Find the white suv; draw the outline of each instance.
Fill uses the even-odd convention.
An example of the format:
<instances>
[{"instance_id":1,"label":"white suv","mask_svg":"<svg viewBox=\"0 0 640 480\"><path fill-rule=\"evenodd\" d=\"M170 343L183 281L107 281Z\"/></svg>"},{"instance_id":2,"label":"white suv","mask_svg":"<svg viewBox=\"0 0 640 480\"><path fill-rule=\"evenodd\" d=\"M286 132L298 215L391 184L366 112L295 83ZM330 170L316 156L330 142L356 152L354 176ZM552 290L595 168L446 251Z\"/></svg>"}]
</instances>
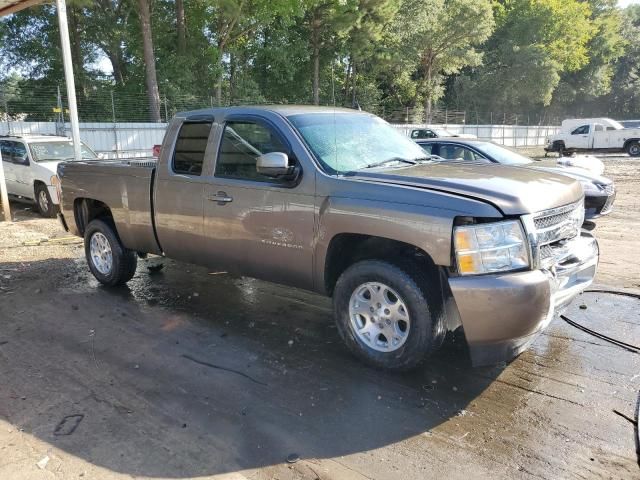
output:
<instances>
[{"instance_id":1,"label":"white suv","mask_svg":"<svg viewBox=\"0 0 640 480\"><path fill-rule=\"evenodd\" d=\"M8 135L0 137L0 146L8 193L12 197L31 201L35 203L41 215L52 218L57 212L59 200L55 185L57 165L61 162L74 159L73 142L67 137L48 135ZM96 153L82 143L82 159L98 159Z\"/></svg>"}]
</instances>

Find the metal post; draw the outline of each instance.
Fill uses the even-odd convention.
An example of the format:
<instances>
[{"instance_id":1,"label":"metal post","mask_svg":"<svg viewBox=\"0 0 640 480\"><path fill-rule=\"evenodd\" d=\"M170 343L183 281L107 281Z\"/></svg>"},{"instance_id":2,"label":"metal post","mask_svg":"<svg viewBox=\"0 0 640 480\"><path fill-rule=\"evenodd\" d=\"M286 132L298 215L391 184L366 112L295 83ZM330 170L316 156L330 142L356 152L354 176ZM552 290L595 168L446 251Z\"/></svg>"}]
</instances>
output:
<instances>
[{"instance_id":1,"label":"metal post","mask_svg":"<svg viewBox=\"0 0 640 480\"><path fill-rule=\"evenodd\" d=\"M506 112L504 112L503 115L502 135L502 144L505 145L506 145L505 141L506 141L505 131L506 121Z\"/></svg>"},{"instance_id":2,"label":"metal post","mask_svg":"<svg viewBox=\"0 0 640 480\"><path fill-rule=\"evenodd\" d=\"M166 124L169 120L168 119L168 108L166 94L164 97L164 102L165 118L165 122Z\"/></svg>"},{"instance_id":3,"label":"metal post","mask_svg":"<svg viewBox=\"0 0 640 480\"><path fill-rule=\"evenodd\" d=\"M5 221L12 222L10 207L9 203L5 177L1 149L0 152L0 198L2 203Z\"/></svg>"},{"instance_id":4,"label":"metal post","mask_svg":"<svg viewBox=\"0 0 640 480\"><path fill-rule=\"evenodd\" d=\"M75 91L75 86L68 28L66 4L66 0L56 0L58 15L64 69L69 107L72 136L74 147L75 160L82 160L78 115Z\"/></svg>"},{"instance_id":5,"label":"metal post","mask_svg":"<svg viewBox=\"0 0 640 480\"><path fill-rule=\"evenodd\" d=\"M115 107L114 96L113 91L110 91L112 110L113 131L115 144L116 158L120 158L119 153L119 146L118 133Z\"/></svg>"},{"instance_id":6,"label":"metal post","mask_svg":"<svg viewBox=\"0 0 640 480\"><path fill-rule=\"evenodd\" d=\"M7 126L7 133L9 134L13 133L11 131L11 123L9 114L8 103L6 99L6 96L3 90L3 101L5 109L6 120Z\"/></svg>"}]
</instances>

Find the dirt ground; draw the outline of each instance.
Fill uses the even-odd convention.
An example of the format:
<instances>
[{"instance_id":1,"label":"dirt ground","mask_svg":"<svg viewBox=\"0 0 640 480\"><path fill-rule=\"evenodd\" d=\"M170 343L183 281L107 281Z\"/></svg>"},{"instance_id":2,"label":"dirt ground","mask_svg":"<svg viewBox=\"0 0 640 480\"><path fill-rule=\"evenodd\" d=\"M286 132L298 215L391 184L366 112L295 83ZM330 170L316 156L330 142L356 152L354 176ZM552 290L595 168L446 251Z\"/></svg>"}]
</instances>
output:
<instances>
[{"instance_id":1,"label":"dirt ground","mask_svg":"<svg viewBox=\"0 0 640 480\"><path fill-rule=\"evenodd\" d=\"M510 364L472 370L463 347L450 344L415 373L398 375L380 372L361 365L345 351L332 324L329 300L304 292L155 257L140 262L136 275L126 288L101 288L87 271L81 241L67 235L54 220L39 218L24 205L14 204L15 224L0 223L0 479L218 478L231 480L254 479L337 479L518 478L529 479L640 478L634 427L640 382L640 356L579 331L557 318L527 351ZM605 173L616 181L618 192L614 213L596 222L602 256L596 286L640 293L640 161L607 157ZM585 293L568 309L567 316L593 329L640 346L640 310L636 299L606 293Z\"/></svg>"}]
</instances>

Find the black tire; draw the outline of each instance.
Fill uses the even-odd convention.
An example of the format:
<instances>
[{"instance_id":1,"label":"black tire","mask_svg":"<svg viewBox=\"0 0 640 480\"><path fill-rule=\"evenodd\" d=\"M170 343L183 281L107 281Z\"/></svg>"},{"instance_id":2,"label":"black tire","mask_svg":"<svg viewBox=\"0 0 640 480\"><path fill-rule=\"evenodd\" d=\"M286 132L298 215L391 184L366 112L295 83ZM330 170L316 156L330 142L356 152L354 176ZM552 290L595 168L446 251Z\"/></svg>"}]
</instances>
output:
<instances>
[{"instance_id":1,"label":"black tire","mask_svg":"<svg viewBox=\"0 0 640 480\"><path fill-rule=\"evenodd\" d=\"M56 207L53 203L51 198L47 187L43 184L38 184L35 188L35 200L36 206L40 215L44 217L49 218L55 217L57 211Z\"/></svg>"},{"instance_id":2,"label":"black tire","mask_svg":"<svg viewBox=\"0 0 640 480\"><path fill-rule=\"evenodd\" d=\"M389 370L403 371L415 368L428 355L436 351L441 345L445 335L441 313L441 301L440 284L427 286L429 279L438 279L437 275L429 275L423 270L414 267L409 263L398 266L385 261L373 260L364 260L354 264L345 270L336 283L333 297L334 315L339 333L345 343L352 353L370 365ZM349 311L349 303L352 295L357 288L366 282L379 282L389 286L396 292L407 307L410 319L410 324L405 342L396 350L389 352L382 352L374 349L357 335L351 321Z\"/></svg>"},{"instance_id":3,"label":"black tire","mask_svg":"<svg viewBox=\"0 0 640 480\"><path fill-rule=\"evenodd\" d=\"M91 272L98 281L107 286L114 286L124 284L130 280L134 275L137 267L137 257L135 252L124 247L118 237L113 224L110 220L95 219L91 221L85 230L84 239L86 259ZM94 261L91 254L91 243L93 236L99 233L103 235L108 243L111 251L111 265L109 271L101 271Z\"/></svg>"},{"instance_id":4,"label":"black tire","mask_svg":"<svg viewBox=\"0 0 640 480\"><path fill-rule=\"evenodd\" d=\"M627 153L632 157L640 157L640 142L638 141L632 141L627 144L626 149Z\"/></svg>"}]
</instances>

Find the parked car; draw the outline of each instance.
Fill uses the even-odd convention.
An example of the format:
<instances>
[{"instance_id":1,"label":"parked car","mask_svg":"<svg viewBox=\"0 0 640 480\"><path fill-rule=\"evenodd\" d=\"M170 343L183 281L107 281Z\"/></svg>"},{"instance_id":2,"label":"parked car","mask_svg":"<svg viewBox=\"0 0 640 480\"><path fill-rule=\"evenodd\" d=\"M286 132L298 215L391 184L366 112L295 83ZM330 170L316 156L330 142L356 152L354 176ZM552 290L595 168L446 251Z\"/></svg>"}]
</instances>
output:
<instances>
[{"instance_id":1,"label":"parked car","mask_svg":"<svg viewBox=\"0 0 640 480\"><path fill-rule=\"evenodd\" d=\"M558 152L561 156L567 153L583 151L591 151L617 153L625 152L634 157L640 156L640 128L626 128L617 121L606 118L590 118L588 119L569 119L562 122L561 131L548 139L548 145L544 148L548 152Z\"/></svg>"},{"instance_id":2,"label":"parked car","mask_svg":"<svg viewBox=\"0 0 640 480\"><path fill-rule=\"evenodd\" d=\"M47 135L6 135L0 137L0 145L8 193L14 199L34 202L42 216L49 217L55 217L59 200L55 185L57 165L62 161L74 159L74 150L72 141L66 137ZM81 152L84 159L90 160L97 159L97 155L87 146L83 142Z\"/></svg>"},{"instance_id":3,"label":"parked car","mask_svg":"<svg viewBox=\"0 0 640 480\"><path fill-rule=\"evenodd\" d=\"M475 366L507 360L522 352L555 315L593 281L599 256L595 238L581 229L584 214L582 186L573 179L550 172L496 165L451 165L431 161L418 145L376 116L352 110L321 107L273 106L210 109L180 113L169 124L157 162L131 160L63 163L58 166L62 199L61 224L75 235L84 236L86 258L92 274L104 285L120 285L135 276L137 255L156 254L332 296L338 330L348 348L370 364L389 369L411 369L441 345L447 332L462 328Z\"/></svg>"},{"instance_id":4,"label":"parked car","mask_svg":"<svg viewBox=\"0 0 640 480\"><path fill-rule=\"evenodd\" d=\"M476 135L471 134L457 133L453 133L443 128L435 127L429 127L427 128L412 129L410 133L411 139L423 139L443 137L449 137L472 138L477 138Z\"/></svg>"},{"instance_id":5,"label":"parked car","mask_svg":"<svg viewBox=\"0 0 640 480\"><path fill-rule=\"evenodd\" d=\"M636 129L640 128L640 120L624 120L618 122L626 129Z\"/></svg>"},{"instance_id":6,"label":"parked car","mask_svg":"<svg viewBox=\"0 0 640 480\"><path fill-rule=\"evenodd\" d=\"M591 173L583 168L573 167L551 166L542 162L535 162L531 159L502 146L489 141L456 139L421 140L417 142L428 154L437 155L443 161L452 161L468 163L495 163L504 165L521 166L528 167L564 175L579 181L585 193L585 219L592 220L611 212L615 200L616 192L613 180Z\"/></svg>"}]
</instances>

